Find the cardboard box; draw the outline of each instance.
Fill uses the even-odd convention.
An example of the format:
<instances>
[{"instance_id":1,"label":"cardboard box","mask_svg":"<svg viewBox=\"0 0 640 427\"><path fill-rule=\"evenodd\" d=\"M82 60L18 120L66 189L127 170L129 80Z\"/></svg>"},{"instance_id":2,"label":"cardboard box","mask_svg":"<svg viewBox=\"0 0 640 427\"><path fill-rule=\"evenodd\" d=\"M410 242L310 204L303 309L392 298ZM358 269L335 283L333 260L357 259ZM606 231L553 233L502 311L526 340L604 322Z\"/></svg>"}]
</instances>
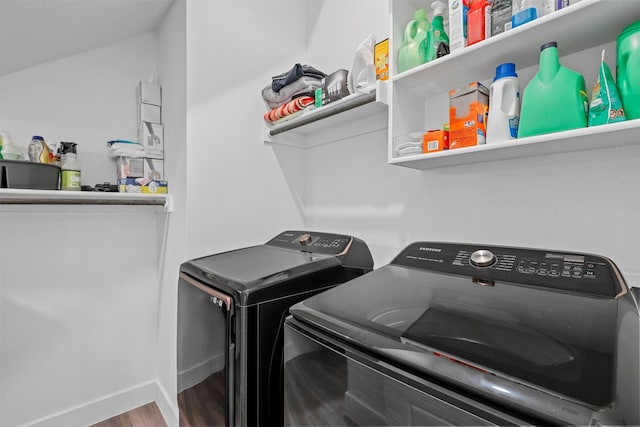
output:
<instances>
[{"instance_id":1,"label":"cardboard box","mask_svg":"<svg viewBox=\"0 0 640 427\"><path fill-rule=\"evenodd\" d=\"M422 149L423 153L430 153L449 149L449 131L443 130L432 130L424 133L423 138L423 145Z\"/></svg>"},{"instance_id":2,"label":"cardboard box","mask_svg":"<svg viewBox=\"0 0 640 427\"><path fill-rule=\"evenodd\" d=\"M347 85L348 70L341 69L332 73L321 80L321 100L323 105L333 102L349 95L349 91Z\"/></svg>"},{"instance_id":3,"label":"cardboard box","mask_svg":"<svg viewBox=\"0 0 640 427\"><path fill-rule=\"evenodd\" d=\"M148 122L141 122L138 129L139 133L138 138L141 145L143 146L145 153L159 156L163 156L164 152L164 126L160 124L156 124Z\"/></svg>"},{"instance_id":4,"label":"cardboard box","mask_svg":"<svg viewBox=\"0 0 640 427\"><path fill-rule=\"evenodd\" d=\"M159 180L150 180L146 178L121 178L117 180L119 192L127 193L148 194L168 194L168 185L167 181Z\"/></svg>"},{"instance_id":5,"label":"cardboard box","mask_svg":"<svg viewBox=\"0 0 640 427\"><path fill-rule=\"evenodd\" d=\"M512 0L493 0L491 12L491 37L509 30L510 30L512 26L511 18L512 14Z\"/></svg>"},{"instance_id":6,"label":"cardboard box","mask_svg":"<svg viewBox=\"0 0 640 427\"><path fill-rule=\"evenodd\" d=\"M137 88L137 98L139 103L152 104L150 105L162 106L161 97L161 89L160 85L142 82L140 82Z\"/></svg>"},{"instance_id":7,"label":"cardboard box","mask_svg":"<svg viewBox=\"0 0 640 427\"><path fill-rule=\"evenodd\" d=\"M449 8L449 33L448 31L450 51L452 53L462 49L467 46L467 19L469 7L467 0L449 0L448 4Z\"/></svg>"},{"instance_id":8,"label":"cardboard box","mask_svg":"<svg viewBox=\"0 0 640 427\"><path fill-rule=\"evenodd\" d=\"M376 80L386 81L389 77L389 38L375 44L374 51L374 64L376 75Z\"/></svg>"},{"instance_id":9,"label":"cardboard box","mask_svg":"<svg viewBox=\"0 0 640 427\"><path fill-rule=\"evenodd\" d=\"M474 82L461 89L449 91L449 119L450 133L449 137L450 145L450 149L479 145L486 143L486 121L489 103L489 90L484 86L478 82Z\"/></svg>"}]
</instances>

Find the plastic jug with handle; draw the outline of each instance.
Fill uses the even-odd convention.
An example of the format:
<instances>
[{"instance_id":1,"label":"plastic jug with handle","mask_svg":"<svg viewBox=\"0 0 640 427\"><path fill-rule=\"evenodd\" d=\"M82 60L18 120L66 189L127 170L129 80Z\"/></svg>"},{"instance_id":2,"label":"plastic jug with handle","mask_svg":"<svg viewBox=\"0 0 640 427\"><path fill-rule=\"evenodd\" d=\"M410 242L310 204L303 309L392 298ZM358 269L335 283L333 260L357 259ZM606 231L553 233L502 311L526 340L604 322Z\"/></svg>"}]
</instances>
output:
<instances>
[{"instance_id":1,"label":"plastic jug with handle","mask_svg":"<svg viewBox=\"0 0 640 427\"><path fill-rule=\"evenodd\" d=\"M624 29L617 39L617 85L619 93L627 119L633 119L640 118L640 20Z\"/></svg>"},{"instance_id":2,"label":"plastic jug with handle","mask_svg":"<svg viewBox=\"0 0 640 427\"><path fill-rule=\"evenodd\" d=\"M414 12L414 19L407 24L404 31L403 44L400 49L398 55L398 71L402 72L417 66L423 64L425 61L419 50L420 43L426 38L430 26L425 9L419 9Z\"/></svg>"},{"instance_id":3,"label":"plastic jug with handle","mask_svg":"<svg viewBox=\"0 0 640 427\"><path fill-rule=\"evenodd\" d=\"M520 115L520 86L514 63L506 63L499 65L496 69L496 75L490 88L489 105L489 112L487 122L487 130L486 143L488 144L500 141L506 141L517 137Z\"/></svg>"}]
</instances>

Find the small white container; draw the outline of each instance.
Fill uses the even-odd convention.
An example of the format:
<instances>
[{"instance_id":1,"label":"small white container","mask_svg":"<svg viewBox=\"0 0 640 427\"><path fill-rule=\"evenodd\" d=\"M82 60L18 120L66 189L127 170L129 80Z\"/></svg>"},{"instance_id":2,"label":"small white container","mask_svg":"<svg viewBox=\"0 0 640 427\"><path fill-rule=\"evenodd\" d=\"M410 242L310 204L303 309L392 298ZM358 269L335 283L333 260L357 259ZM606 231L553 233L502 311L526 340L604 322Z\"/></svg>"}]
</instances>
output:
<instances>
[{"instance_id":1,"label":"small white container","mask_svg":"<svg viewBox=\"0 0 640 427\"><path fill-rule=\"evenodd\" d=\"M515 64L511 63L500 64L496 69L496 75L490 88L489 107L486 142L488 144L517 138L517 134L520 116L520 87L518 78L515 69Z\"/></svg>"}]
</instances>

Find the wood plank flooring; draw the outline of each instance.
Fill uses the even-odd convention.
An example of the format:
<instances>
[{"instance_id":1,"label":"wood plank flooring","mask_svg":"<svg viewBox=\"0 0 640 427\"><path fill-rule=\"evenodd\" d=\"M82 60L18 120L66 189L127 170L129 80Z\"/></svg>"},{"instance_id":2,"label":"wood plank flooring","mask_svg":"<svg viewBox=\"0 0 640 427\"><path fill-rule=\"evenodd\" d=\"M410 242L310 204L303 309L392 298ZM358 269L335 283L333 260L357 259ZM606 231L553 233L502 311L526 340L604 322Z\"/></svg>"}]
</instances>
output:
<instances>
[{"instance_id":1,"label":"wood plank flooring","mask_svg":"<svg viewBox=\"0 0 640 427\"><path fill-rule=\"evenodd\" d=\"M167 425L160 411L155 402L150 403L95 424L89 427L166 427Z\"/></svg>"}]
</instances>

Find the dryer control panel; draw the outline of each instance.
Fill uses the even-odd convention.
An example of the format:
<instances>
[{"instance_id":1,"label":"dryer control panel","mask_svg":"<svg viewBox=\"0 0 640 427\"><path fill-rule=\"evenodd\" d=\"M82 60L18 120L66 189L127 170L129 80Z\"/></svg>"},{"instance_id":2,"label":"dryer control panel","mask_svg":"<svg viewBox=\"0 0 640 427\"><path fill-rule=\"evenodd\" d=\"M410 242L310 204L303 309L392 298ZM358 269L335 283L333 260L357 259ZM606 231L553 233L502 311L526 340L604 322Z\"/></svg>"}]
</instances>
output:
<instances>
[{"instance_id":1,"label":"dryer control panel","mask_svg":"<svg viewBox=\"0 0 640 427\"><path fill-rule=\"evenodd\" d=\"M347 252L353 239L351 236L342 235L309 231L285 231L267 242L266 245L275 246L290 249L298 250L306 252L330 255L341 255Z\"/></svg>"},{"instance_id":2,"label":"dryer control panel","mask_svg":"<svg viewBox=\"0 0 640 427\"><path fill-rule=\"evenodd\" d=\"M607 258L598 255L573 253L552 250L434 242L417 242L408 246L393 260L392 264L468 276L481 284L492 285L496 281L511 282L529 285L610 297L614 297L624 290L626 286L616 266Z\"/></svg>"}]
</instances>

